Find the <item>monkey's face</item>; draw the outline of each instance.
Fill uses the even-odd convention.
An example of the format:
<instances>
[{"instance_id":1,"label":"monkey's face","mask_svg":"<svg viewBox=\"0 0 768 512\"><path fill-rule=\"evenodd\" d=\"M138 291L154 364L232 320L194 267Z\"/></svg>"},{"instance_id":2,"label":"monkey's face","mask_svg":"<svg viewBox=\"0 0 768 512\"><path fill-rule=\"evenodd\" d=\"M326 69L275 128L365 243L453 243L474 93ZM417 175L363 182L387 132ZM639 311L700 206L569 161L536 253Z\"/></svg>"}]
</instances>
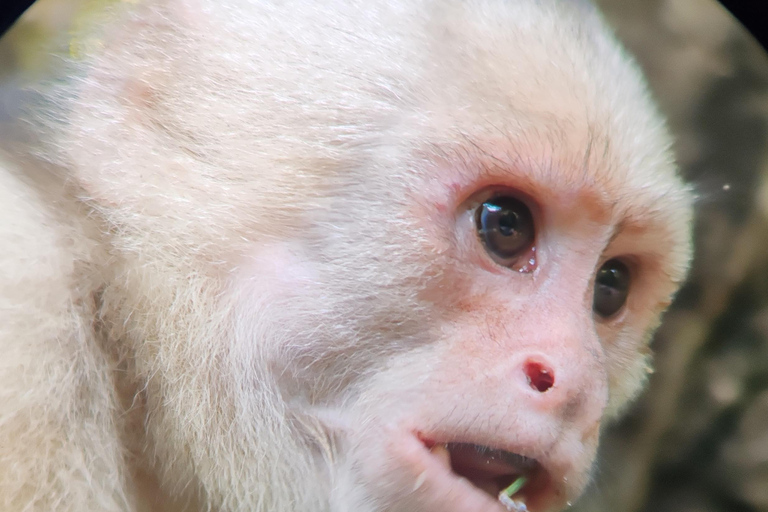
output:
<instances>
[{"instance_id":1,"label":"monkey's face","mask_svg":"<svg viewBox=\"0 0 768 512\"><path fill-rule=\"evenodd\" d=\"M687 261L687 238L672 214L686 195L672 189L648 191L626 174L609 169L601 154L589 154L587 135L575 133L560 140L559 153L541 162L519 156L538 153L520 137L514 143L477 138L443 147L392 148L373 155L365 172L385 176L360 187L344 178L329 180L326 199L301 214L302 236L252 251L248 296L269 297L266 308L277 343L267 348L266 356L281 393L296 416L318 418L335 443L324 463L329 465L337 506L349 500L350 488L363 489L358 506L381 510L500 510L496 495L522 475L529 480L517 496L532 511L556 510L577 497L588 481L604 416L612 416L639 390L649 366L647 340L677 285Z\"/></svg>"}]
</instances>

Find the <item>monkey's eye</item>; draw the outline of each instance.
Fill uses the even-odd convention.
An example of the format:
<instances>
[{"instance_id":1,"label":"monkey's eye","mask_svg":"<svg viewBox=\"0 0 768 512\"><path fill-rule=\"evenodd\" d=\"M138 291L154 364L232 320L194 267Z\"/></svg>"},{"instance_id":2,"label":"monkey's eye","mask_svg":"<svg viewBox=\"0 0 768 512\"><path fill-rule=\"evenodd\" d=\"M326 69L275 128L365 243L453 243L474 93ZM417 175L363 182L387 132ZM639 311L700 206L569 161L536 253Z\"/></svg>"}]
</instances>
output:
<instances>
[{"instance_id":1,"label":"monkey's eye","mask_svg":"<svg viewBox=\"0 0 768 512\"><path fill-rule=\"evenodd\" d=\"M507 266L511 266L531 248L534 242L535 234L533 219L530 209L520 200L507 196L497 196L482 203L477 209L475 215L476 226L478 234L491 256L500 264Z\"/></svg>"},{"instance_id":2,"label":"monkey's eye","mask_svg":"<svg viewBox=\"0 0 768 512\"><path fill-rule=\"evenodd\" d=\"M593 311L603 318L607 318L615 314L622 308L626 301L628 294L630 283L630 272L626 265L617 259L611 259L603 264L597 273L594 288Z\"/></svg>"}]
</instances>

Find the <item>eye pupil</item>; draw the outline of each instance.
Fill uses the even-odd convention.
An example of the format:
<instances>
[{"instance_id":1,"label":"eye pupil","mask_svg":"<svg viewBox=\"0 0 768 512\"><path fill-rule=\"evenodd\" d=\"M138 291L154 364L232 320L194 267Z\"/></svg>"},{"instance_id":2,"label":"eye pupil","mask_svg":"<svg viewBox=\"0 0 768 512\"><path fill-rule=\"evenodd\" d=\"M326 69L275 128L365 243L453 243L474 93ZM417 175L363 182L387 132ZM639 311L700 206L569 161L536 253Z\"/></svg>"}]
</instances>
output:
<instances>
[{"instance_id":1,"label":"eye pupil","mask_svg":"<svg viewBox=\"0 0 768 512\"><path fill-rule=\"evenodd\" d=\"M477 209L476 220L478 234L489 253L499 263L506 266L512 266L518 257L533 244L535 232L531 213L527 206L520 200L507 196L500 196L486 201Z\"/></svg>"},{"instance_id":2,"label":"eye pupil","mask_svg":"<svg viewBox=\"0 0 768 512\"><path fill-rule=\"evenodd\" d=\"M612 316L622 309L625 303L628 295L630 283L630 275L629 270L625 264L616 258L608 261L598 270L595 281L593 305L593 309L595 313L604 318Z\"/></svg>"},{"instance_id":3,"label":"eye pupil","mask_svg":"<svg viewBox=\"0 0 768 512\"><path fill-rule=\"evenodd\" d=\"M499 221L499 229L500 233L504 236L510 236L514 234L517 229L518 223L518 216L516 212L510 211L506 211L501 214Z\"/></svg>"}]
</instances>

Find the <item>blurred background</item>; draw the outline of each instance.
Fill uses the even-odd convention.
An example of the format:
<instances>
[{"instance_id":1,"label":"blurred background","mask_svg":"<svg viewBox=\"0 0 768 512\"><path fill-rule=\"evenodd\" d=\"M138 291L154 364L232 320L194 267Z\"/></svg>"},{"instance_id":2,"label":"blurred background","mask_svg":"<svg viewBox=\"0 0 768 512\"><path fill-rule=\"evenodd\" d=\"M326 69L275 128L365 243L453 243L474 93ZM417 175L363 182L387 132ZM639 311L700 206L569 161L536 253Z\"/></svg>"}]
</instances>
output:
<instances>
[{"instance_id":1,"label":"blurred background","mask_svg":"<svg viewBox=\"0 0 768 512\"><path fill-rule=\"evenodd\" d=\"M604 437L596 479L589 492L574 509L583 512L768 512L768 143L768 55L715 0L597 0L612 25L645 70L658 101L668 116L677 141L676 150L684 174L699 190L696 232L696 258L689 283L685 286L655 339L656 367L649 390L621 422L610 427ZM113 0L40 0L0 42L0 145L25 144L23 125L14 122L20 115L20 105L34 99L34 94L23 87L47 76L58 55L77 54L89 41L71 40L68 29L79 26Z\"/></svg>"}]
</instances>

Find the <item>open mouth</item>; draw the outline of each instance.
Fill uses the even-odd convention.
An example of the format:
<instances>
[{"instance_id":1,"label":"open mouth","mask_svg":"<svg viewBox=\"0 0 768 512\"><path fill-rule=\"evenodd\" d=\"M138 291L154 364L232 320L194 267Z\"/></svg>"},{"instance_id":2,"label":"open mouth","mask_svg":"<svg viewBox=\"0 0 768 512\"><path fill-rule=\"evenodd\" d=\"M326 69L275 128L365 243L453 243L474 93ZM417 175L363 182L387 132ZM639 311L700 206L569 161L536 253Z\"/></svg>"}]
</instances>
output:
<instances>
[{"instance_id":1,"label":"open mouth","mask_svg":"<svg viewBox=\"0 0 768 512\"><path fill-rule=\"evenodd\" d=\"M472 483L475 487L496 499L510 512L528 512L541 509L542 501L548 493L549 483L548 473L537 460L516 453L475 444L459 442L437 443L421 440L433 456L437 458L457 476L463 478Z\"/></svg>"}]
</instances>

